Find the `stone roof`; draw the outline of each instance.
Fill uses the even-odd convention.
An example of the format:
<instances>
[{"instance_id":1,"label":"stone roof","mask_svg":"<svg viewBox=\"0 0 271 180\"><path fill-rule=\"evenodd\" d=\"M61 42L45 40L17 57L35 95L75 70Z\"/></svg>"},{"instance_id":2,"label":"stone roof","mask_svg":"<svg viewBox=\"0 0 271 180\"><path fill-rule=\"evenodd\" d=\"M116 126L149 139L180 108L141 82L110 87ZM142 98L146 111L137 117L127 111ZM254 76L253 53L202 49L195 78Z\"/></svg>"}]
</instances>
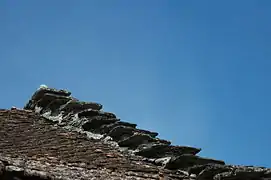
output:
<instances>
[{"instance_id":1,"label":"stone roof","mask_svg":"<svg viewBox=\"0 0 271 180\"><path fill-rule=\"evenodd\" d=\"M187 180L259 180L271 180L271 169L260 167L226 165L224 161L201 157L197 154L202 150L194 147L171 145L171 142L157 137L159 133L141 129L138 129L136 124L120 120L114 113L108 112L103 112L101 104L94 102L83 102L71 96L71 92L64 90L59 90L42 86L34 94L22 110L14 107L10 110L4 109L0 110L0 179L10 179L15 178L23 180L30 179L69 179L73 180L80 179L125 179L134 179L138 180L143 179L172 180L176 179Z\"/></svg>"}]
</instances>

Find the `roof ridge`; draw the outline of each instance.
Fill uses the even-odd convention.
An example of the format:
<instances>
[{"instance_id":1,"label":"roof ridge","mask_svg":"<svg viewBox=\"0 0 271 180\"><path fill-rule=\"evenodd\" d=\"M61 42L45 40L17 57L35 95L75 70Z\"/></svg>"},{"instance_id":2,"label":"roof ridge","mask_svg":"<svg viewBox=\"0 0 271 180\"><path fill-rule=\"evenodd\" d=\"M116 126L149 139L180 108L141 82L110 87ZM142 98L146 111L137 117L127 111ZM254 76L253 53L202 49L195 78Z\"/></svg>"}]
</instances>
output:
<instances>
[{"instance_id":1,"label":"roof ridge","mask_svg":"<svg viewBox=\"0 0 271 180\"><path fill-rule=\"evenodd\" d=\"M95 102L87 102L81 101L71 96L71 92L61 89L49 88L46 86L41 86L32 96L24 108L26 110L31 110L64 128L86 134L88 138L101 140L103 142L111 145L117 147L124 152L134 155L143 157L146 161L151 162L158 166L162 166L166 169L175 170L184 170L199 175L202 171L209 172L208 168L213 170L221 168L217 174L227 172L230 165L225 165L224 161L201 157L197 155L202 149L188 146L171 145L171 141L164 140L157 137L159 133L136 128L137 125L129 122L122 121L113 113L109 112L105 112L101 109L104 107L100 104Z\"/></svg>"}]
</instances>

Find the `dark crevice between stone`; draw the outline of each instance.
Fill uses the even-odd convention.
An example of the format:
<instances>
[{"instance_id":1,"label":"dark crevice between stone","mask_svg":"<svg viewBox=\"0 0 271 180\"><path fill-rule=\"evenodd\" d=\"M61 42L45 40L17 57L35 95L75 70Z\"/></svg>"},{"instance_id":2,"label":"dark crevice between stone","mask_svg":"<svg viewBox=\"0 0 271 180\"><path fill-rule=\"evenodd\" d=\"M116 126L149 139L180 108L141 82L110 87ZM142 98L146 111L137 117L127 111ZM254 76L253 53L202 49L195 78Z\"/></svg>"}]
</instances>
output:
<instances>
[{"instance_id":1,"label":"dark crevice between stone","mask_svg":"<svg viewBox=\"0 0 271 180\"><path fill-rule=\"evenodd\" d=\"M49 110L53 113L51 114L58 114L62 112L59 110L60 106L64 105L66 103L70 100L70 98L66 98L64 99L56 99L50 102L44 109L45 111L43 111L42 109L41 114L45 112L47 110Z\"/></svg>"},{"instance_id":2,"label":"dark crevice between stone","mask_svg":"<svg viewBox=\"0 0 271 180\"><path fill-rule=\"evenodd\" d=\"M5 169L5 165L1 160L0 162L0 176L4 173Z\"/></svg>"},{"instance_id":3,"label":"dark crevice between stone","mask_svg":"<svg viewBox=\"0 0 271 180\"><path fill-rule=\"evenodd\" d=\"M34 102L36 101L33 101L31 98L31 101L30 99L24 107L24 109L29 110L34 110L35 106Z\"/></svg>"},{"instance_id":4,"label":"dark crevice between stone","mask_svg":"<svg viewBox=\"0 0 271 180\"><path fill-rule=\"evenodd\" d=\"M25 172L21 172L21 173L10 171L12 172L8 171L4 171L4 172L1 176L0 174L0 179L3 180L53 180L52 178L48 177L42 177L42 174L41 176L30 174Z\"/></svg>"}]
</instances>

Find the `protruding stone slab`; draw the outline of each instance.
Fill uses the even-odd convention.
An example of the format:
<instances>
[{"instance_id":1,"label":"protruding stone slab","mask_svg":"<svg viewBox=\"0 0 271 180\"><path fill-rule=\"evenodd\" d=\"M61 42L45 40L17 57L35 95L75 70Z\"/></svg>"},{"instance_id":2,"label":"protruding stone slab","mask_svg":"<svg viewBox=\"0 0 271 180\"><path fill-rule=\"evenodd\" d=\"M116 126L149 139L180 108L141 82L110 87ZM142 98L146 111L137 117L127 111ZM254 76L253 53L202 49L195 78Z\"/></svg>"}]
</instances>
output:
<instances>
[{"instance_id":1,"label":"protruding stone slab","mask_svg":"<svg viewBox=\"0 0 271 180\"><path fill-rule=\"evenodd\" d=\"M71 94L72 93L66 90L61 89L59 90L52 88L41 88L37 90L33 95L31 99L35 101L39 100L40 99L44 96L45 93L49 93L61 96L70 96Z\"/></svg>"},{"instance_id":2,"label":"protruding stone slab","mask_svg":"<svg viewBox=\"0 0 271 180\"><path fill-rule=\"evenodd\" d=\"M107 135L111 137L115 140L118 141L123 139L123 136L129 137L129 136L133 135L134 131L134 130L135 129L124 126L118 126L114 128L113 128Z\"/></svg>"},{"instance_id":3,"label":"protruding stone slab","mask_svg":"<svg viewBox=\"0 0 271 180\"><path fill-rule=\"evenodd\" d=\"M43 108L47 106L52 102L56 100L62 101L63 103L64 104L70 100L72 99L72 98L68 96L64 96L50 93L44 93L43 97L39 100L38 100L36 104L38 107L42 107Z\"/></svg>"},{"instance_id":4,"label":"protruding stone slab","mask_svg":"<svg viewBox=\"0 0 271 180\"><path fill-rule=\"evenodd\" d=\"M43 87L41 88L40 88L33 94L31 98L25 106L24 109L30 110L34 110L35 106L38 100L39 101L42 97L43 99L44 94L49 93L49 94L53 94L57 96L62 96L69 97L71 94L72 93L66 90L59 90L52 88L47 88Z\"/></svg>"},{"instance_id":5,"label":"protruding stone slab","mask_svg":"<svg viewBox=\"0 0 271 180\"><path fill-rule=\"evenodd\" d=\"M271 179L271 176L266 176L266 172L269 170L265 168L254 167L238 166L228 166L232 168L231 169L230 171L219 173L215 175L214 175L213 179L216 180L259 180L257 179L267 180Z\"/></svg>"},{"instance_id":6,"label":"protruding stone slab","mask_svg":"<svg viewBox=\"0 0 271 180\"><path fill-rule=\"evenodd\" d=\"M125 139L118 142L119 146L124 147L128 147L132 149L138 148L137 147L141 144L145 144L149 142L152 142L153 140L154 139L150 136L146 134L136 133L132 134L134 135L128 137Z\"/></svg>"},{"instance_id":7,"label":"protruding stone slab","mask_svg":"<svg viewBox=\"0 0 271 180\"><path fill-rule=\"evenodd\" d=\"M71 100L68 96L67 98L65 98L55 99L48 104L44 109L47 110L51 110L52 112L56 112L60 113L60 112L59 108L63 105L67 103L67 102ZM42 110L41 114L43 112Z\"/></svg>"},{"instance_id":8,"label":"protruding stone slab","mask_svg":"<svg viewBox=\"0 0 271 180\"><path fill-rule=\"evenodd\" d=\"M81 118L85 117L86 118L91 118L95 116L102 116L108 118L116 118L116 115L112 113L100 111L99 110L87 109L88 110L84 110L78 113L78 117Z\"/></svg>"},{"instance_id":9,"label":"protruding stone slab","mask_svg":"<svg viewBox=\"0 0 271 180\"><path fill-rule=\"evenodd\" d=\"M140 129L136 129L136 132L149 135L150 136L154 138L159 135L158 134L157 132L154 132L146 130Z\"/></svg>"},{"instance_id":10,"label":"protruding stone slab","mask_svg":"<svg viewBox=\"0 0 271 180\"><path fill-rule=\"evenodd\" d=\"M122 140L118 141L119 146L124 147L129 147L130 149L134 149L138 147L139 145L153 143L162 143L166 145L170 145L171 143L170 141L164 140L158 138L154 138L147 134L142 133L138 132L136 132L131 136L129 136L125 138Z\"/></svg>"},{"instance_id":11,"label":"protruding stone slab","mask_svg":"<svg viewBox=\"0 0 271 180\"><path fill-rule=\"evenodd\" d=\"M220 173L232 171L232 168L229 166L218 164L207 164L203 165L196 165L192 167L189 167L188 170L189 174L196 174L198 180L213 179L213 178L215 175Z\"/></svg>"},{"instance_id":12,"label":"protruding stone slab","mask_svg":"<svg viewBox=\"0 0 271 180\"><path fill-rule=\"evenodd\" d=\"M172 158L168 164L167 163L166 168L171 169L185 169L195 165L212 164L218 164L225 165L225 162L223 161L206 158L201 157L190 154L186 154L176 157L172 157Z\"/></svg>"},{"instance_id":13,"label":"protruding stone slab","mask_svg":"<svg viewBox=\"0 0 271 180\"><path fill-rule=\"evenodd\" d=\"M82 111L86 111L90 109L93 110L98 110L102 109L102 105L97 103L91 102L86 102L74 100L72 100L68 102L60 108L61 111L65 111L67 113L71 112L76 113L80 112L80 110L83 114L84 112Z\"/></svg>"},{"instance_id":14,"label":"protruding stone slab","mask_svg":"<svg viewBox=\"0 0 271 180\"><path fill-rule=\"evenodd\" d=\"M179 156L185 154L191 154L195 155L201 151L201 149L193 147L185 146L169 146L165 144L151 144L149 145L143 145L139 147L138 148L138 152L136 152L136 154L142 156L150 158L154 158L169 157Z\"/></svg>"},{"instance_id":15,"label":"protruding stone slab","mask_svg":"<svg viewBox=\"0 0 271 180\"><path fill-rule=\"evenodd\" d=\"M108 134L111 130L118 126L123 126L127 127L136 128L137 125L133 123L126 122L120 121L114 123L112 124L100 126L102 127L95 132L103 134Z\"/></svg>"},{"instance_id":16,"label":"protruding stone slab","mask_svg":"<svg viewBox=\"0 0 271 180\"><path fill-rule=\"evenodd\" d=\"M93 132L94 131L100 127L105 124L111 124L116 122L120 120L119 119L113 118L109 118L101 116L96 116L92 118L87 120L82 126L82 127L85 131L89 131Z\"/></svg>"},{"instance_id":17,"label":"protruding stone slab","mask_svg":"<svg viewBox=\"0 0 271 180\"><path fill-rule=\"evenodd\" d=\"M153 163L154 168L151 172L157 172L161 170L161 176L156 176L150 179L162 179L217 180L271 180L271 170L264 168L224 165L226 164L222 161L195 156L201 149L193 147L183 146L172 146L170 141L160 139L156 137L158 133L140 129L136 129L136 124L121 121L117 119L115 114L101 111L103 105L93 102L83 102L71 97L71 93L65 90L58 90L42 85L33 95L31 99L26 105L23 111L13 106L10 110L2 110L0 114L4 115L8 118L12 117L15 118L23 116L26 120L30 116L35 118L40 116L51 122L47 125L61 126L70 131L76 131L83 134L83 136L73 137L66 135L70 140L78 140L80 137L80 145L83 145L81 139L89 138L110 145L105 147L112 148L118 148L117 144L122 148L118 149L124 153L117 157L126 156L135 164L143 165L142 160L147 162L146 167ZM0 177L3 172L19 173L24 176L30 173L32 179L44 177L48 177L46 173L31 169L31 170L22 168L25 161L22 161L23 164L19 166L4 161L0 162ZM109 153L103 154L101 149L96 149L102 155L106 155L107 158L116 158L115 154ZM56 127L52 127L52 133L59 129ZM162 174L167 171L171 173L166 176ZM81 154L85 150L72 153ZM149 179L140 175L136 177ZM121 163L121 159L119 159L116 163ZM133 156L135 154L143 157ZM103 158L101 162L103 167ZM177 171L168 171L173 169ZM9 123L13 123L11 119ZM64 142L64 146L68 145ZM105 135L111 136L111 138ZM39 174L36 176L32 175Z\"/></svg>"},{"instance_id":18,"label":"protruding stone slab","mask_svg":"<svg viewBox=\"0 0 271 180\"><path fill-rule=\"evenodd\" d=\"M145 134L153 138L157 135L157 133L143 130L133 128L125 126L118 126L114 128L106 135L113 137L112 138L117 141L122 140L129 136L131 136L135 133Z\"/></svg>"}]
</instances>

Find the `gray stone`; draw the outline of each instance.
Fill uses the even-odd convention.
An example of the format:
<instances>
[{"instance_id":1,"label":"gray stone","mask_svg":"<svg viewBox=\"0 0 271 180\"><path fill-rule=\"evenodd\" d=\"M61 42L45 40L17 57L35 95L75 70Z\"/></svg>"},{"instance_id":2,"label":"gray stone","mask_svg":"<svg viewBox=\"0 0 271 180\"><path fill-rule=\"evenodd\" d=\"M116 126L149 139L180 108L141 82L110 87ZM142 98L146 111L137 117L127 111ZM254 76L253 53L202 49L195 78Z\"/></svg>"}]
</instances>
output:
<instances>
[{"instance_id":1,"label":"gray stone","mask_svg":"<svg viewBox=\"0 0 271 180\"><path fill-rule=\"evenodd\" d=\"M139 151L135 153L138 155L139 155L150 158L159 158L165 156L179 156L183 154L191 154L195 155L200 152L201 149L192 147L184 146L169 146L166 144L152 144L149 146L144 146L144 145L138 148Z\"/></svg>"},{"instance_id":2,"label":"gray stone","mask_svg":"<svg viewBox=\"0 0 271 180\"><path fill-rule=\"evenodd\" d=\"M61 111L65 111L66 115L67 114L70 112L76 113L86 111L89 109L95 110L99 110L102 109L102 105L101 105L97 103L91 102L86 102L74 100L72 100L68 102L60 108Z\"/></svg>"},{"instance_id":3,"label":"gray stone","mask_svg":"<svg viewBox=\"0 0 271 180\"><path fill-rule=\"evenodd\" d=\"M72 93L66 90L59 90L52 88L43 88L38 90L33 94L33 95L31 99L35 101L39 100L40 99L44 96L45 93L49 93L61 96L70 96L71 94Z\"/></svg>"},{"instance_id":4,"label":"gray stone","mask_svg":"<svg viewBox=\"0 0 271 180\"><path fill-rule=\"evenodd\" d=\"M116 122L120 120L119 119L113 118L109 118L101 116L96 116L91 118L87 120L86 120L82 126L83 129L87 131L96 131L94 130L100 127L105 124L111 124Z\"/></svg>"},{"instance_id":5,"label":"gray stone","mask_svg":"<svg viewBox=\"0 0 271 180\"><path fill-rule=\"evenodd\" d=\"M124 147L128 147L132 149L138 148L137 147L141 144L147 144L148 142L152 142L153 140L154 139L150 136L146 134L136 133L132 134L134 135L128 137L125 139L118 142L119 146Z\"/></svg>"},{"instance_id":6,"label":"gray stone","mask_svg":"<svg viewBox=\"0 0 271 180\"><path fill-rule=\"evenodd\" d=\"M119 121L117 122L116 122L112 124L107 125L103 125L101 128L97 129L97 132L104 134L107 134L108 133L113 129L118 126L123 126L127 127L136 128L137 125L132 123L120 121Z\"/></svg>"},{"instance_id":7,"label":"gray stone","mask_svg":"<svg viewBox=\"0 0 271 180\"><path fill-rule=\"evenodd\" d=\"M220 164L224 165L226 163L223 161L206 158L204 158L190 154L185 154L180 156L172 158L170 162L167 164L167 168L172 169L185 169L195 165L212 164L210 163L216 164Z\"/></svg>"},{"instance_id":8,"label":"gray stone","mask_svg":"<svg viewBox=\"0 0 271 180\"><path fill-rule=\"evenodd\" d=\"M117 140L123 140L123 137L121 136L131 136L135 133L145 134L149 136L154 138L158 133L154 132L151 132L146 130L136 129L131 127L123 126L117 126L111 130L108 134L110 136L114 139Z\"/></svg>"},{"instance_id":9,"label":"gray stone","mask_svg":"<svg viewBox=\"0 0 271 180\"><path fill-rule=\"evenodd\" d=\"M84 110L78 113L78 117L80 118L84 117L89 118L99 115L99 116L103 116L109 118L116 118L116 114L115 116L113 113L105 112L97 110L89 109L85 109L87 110Z\"/></svg>"}]
</instances>

